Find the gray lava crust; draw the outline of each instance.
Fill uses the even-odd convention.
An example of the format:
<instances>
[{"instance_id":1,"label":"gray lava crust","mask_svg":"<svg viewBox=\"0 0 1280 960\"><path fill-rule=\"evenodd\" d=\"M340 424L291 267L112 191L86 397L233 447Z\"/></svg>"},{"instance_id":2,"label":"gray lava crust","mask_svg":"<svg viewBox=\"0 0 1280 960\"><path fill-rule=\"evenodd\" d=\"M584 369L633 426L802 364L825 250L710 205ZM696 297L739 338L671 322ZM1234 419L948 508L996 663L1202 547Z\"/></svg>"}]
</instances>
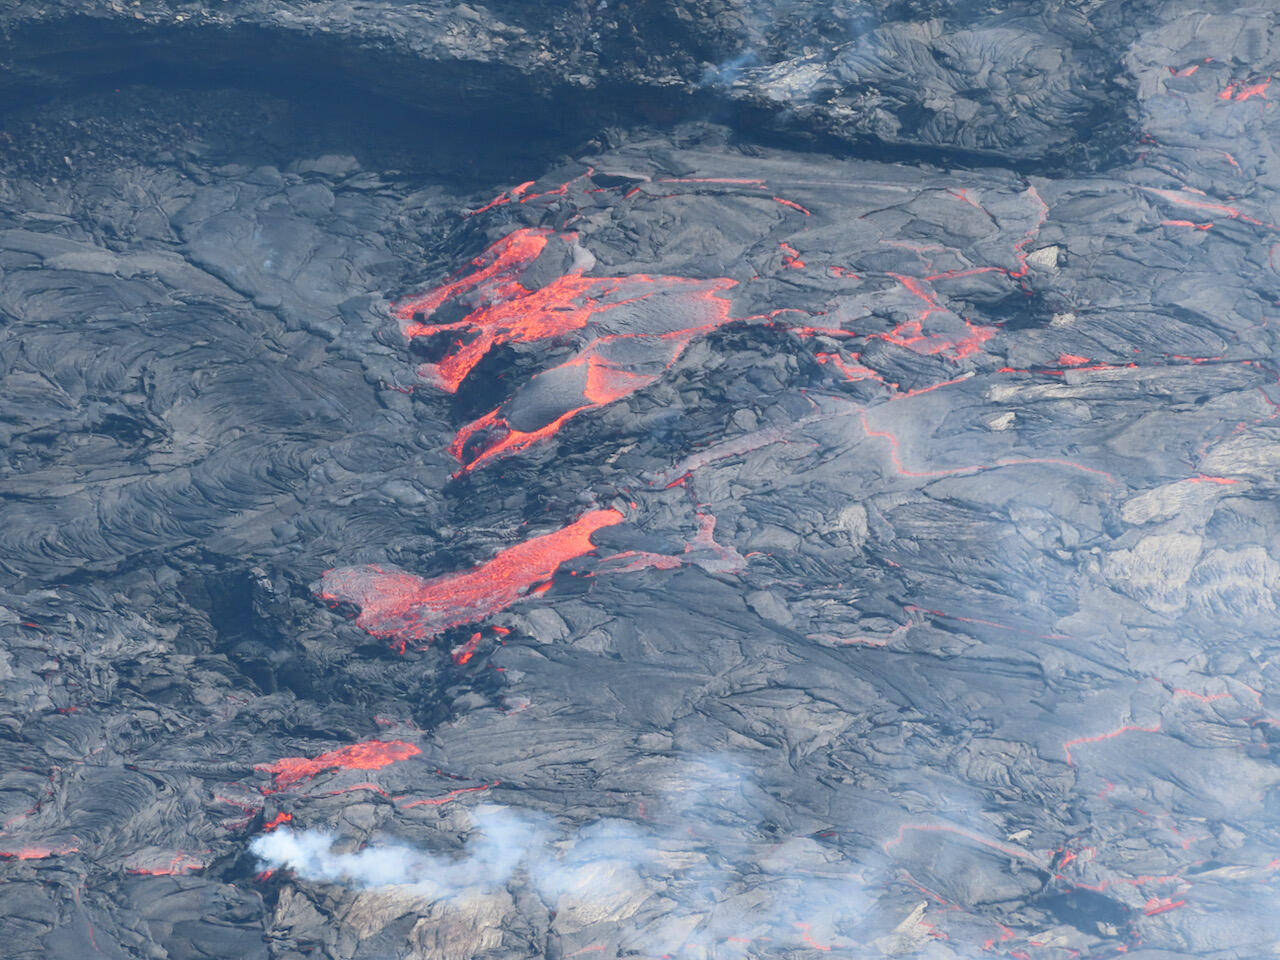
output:
<instances>
[{"instance_id":1,"label":"gray lava crust","mask_svg":"<svg viewBox=\"0 0 1280 960\"><path fill-rule=\"evenodd\" d=\"M0 921L6 958L340 960L615 957L1263 958L1280 952L1277 482L1280 460L1279 23L1269 7L1183 1L1063 3L316 3L57 0L0 11Z\"/></svg>"}]
</instances>

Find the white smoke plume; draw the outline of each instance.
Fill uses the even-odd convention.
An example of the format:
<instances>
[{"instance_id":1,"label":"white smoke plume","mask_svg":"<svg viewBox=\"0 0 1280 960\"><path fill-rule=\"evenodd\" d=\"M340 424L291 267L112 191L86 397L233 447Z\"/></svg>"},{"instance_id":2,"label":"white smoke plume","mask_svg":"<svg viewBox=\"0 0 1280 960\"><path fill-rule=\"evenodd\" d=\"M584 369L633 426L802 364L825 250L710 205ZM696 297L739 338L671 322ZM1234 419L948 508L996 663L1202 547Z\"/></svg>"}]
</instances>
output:
<instances>
[{"instance_id":1,"label":"white smoke plume","mask_svg":"<svg viewBox=\"0 0 1280 960\"><path fill-rule=\"evenodd\" d=\"M866 904L864 879L837 852L810 839L752 840L753 827L771 814L772 800L729 760L715 758L682 765L664 806L673 819L667 827L639 826L627 821L603 820L570 830L558 829L545 817L490 804L472 810L474 829L461 856L438 855L399 844L374 845L353 853L334 853L336 837L319 831L292 831L285 827L254 840L250 848L267 868L292 870L300 879L368 889L396 885L414 886L427 898L442 902L478 888L527 885L558 913L561 928L584 929L600 924L619 924L622 939L660 954L693 947L708 951L746 942L743 935L799 944L836 939L840 927L860 915Z\"/></svg>"},{"instance_id":2,"label":"white smoke plume","mask_svg":"<svg viewBox=\"0 0 1280 960\"><path fill-rule=\"evenodd\" d=\"M288 869L309 881L343 883L363 889L392 885L409 885L421 888L423 893L434 898L446 898L465 888L499 886L508 883L517 867L534 851L545 847L545 827L541 820L496 805L482 805L472 812L477 835L470 839L466 856L459 858L431 854L401 845L372 846L354 853L334 853L336 838L329 834L315 830L293 831L286 826L254 840L249 849L270 869Z\"/></svg>"}]
</instances>

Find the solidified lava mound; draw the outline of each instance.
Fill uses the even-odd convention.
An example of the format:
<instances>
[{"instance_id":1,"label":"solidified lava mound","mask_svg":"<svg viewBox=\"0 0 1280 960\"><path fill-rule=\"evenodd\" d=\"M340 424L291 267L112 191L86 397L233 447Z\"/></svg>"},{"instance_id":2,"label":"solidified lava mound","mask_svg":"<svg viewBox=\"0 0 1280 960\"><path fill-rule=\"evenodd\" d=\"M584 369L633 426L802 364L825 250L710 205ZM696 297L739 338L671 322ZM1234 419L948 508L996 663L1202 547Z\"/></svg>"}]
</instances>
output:
<instances>
[{"instance_id":1,"label":"solidified lava mound","mask_svg":"<svg viewBox=\"0 0 1280 960\"><path fill-rule=\"evenodd\" d=\"M1262 958L1280 951L1279 741L1280 209L1280 23L1270 7L1166 0L1036 3L726 0L513 3L55 0L6 6L0 38L0 918L5 958L340 960L615 957Z\"/></svg>"}]
</instances>

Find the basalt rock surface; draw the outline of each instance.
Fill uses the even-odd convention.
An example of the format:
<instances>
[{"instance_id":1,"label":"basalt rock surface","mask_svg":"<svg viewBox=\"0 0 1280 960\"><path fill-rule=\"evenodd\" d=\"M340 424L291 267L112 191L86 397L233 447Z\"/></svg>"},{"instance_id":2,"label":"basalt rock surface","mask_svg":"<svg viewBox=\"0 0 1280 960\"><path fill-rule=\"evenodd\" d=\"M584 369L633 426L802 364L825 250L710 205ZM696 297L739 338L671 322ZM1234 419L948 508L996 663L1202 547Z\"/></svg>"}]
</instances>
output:
<instances>
[{"instance_id":1,"label":"basalt rock surface","mask_svg":"<svg viewBox=\"0 0 1280 960\"><path fill-rule=\"evenodd\" d=\"M1280 208L1275 87L1280 41L1274 10L1223 3L899 4L824 3L550 4L139 3L14 4L1 15L0 210L0 927L12 958L269 958L781 957L1260 958L1280 950L1277 730Z\"/></svg>"}]
</instances>

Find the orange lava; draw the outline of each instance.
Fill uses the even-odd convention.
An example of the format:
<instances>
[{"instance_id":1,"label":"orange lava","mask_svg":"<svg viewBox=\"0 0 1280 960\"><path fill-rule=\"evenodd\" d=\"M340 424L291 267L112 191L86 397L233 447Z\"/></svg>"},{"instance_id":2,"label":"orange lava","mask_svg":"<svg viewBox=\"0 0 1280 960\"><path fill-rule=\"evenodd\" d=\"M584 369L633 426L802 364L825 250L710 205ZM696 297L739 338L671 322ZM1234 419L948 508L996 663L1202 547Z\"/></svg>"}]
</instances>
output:
<instances>
[{"instance_id":1,"label":"orange lava","mask_svg":"<svg viewBox=\"0 0 1280 960\"><path fill-rule=\"evenodd\" d=\"M1268 76L1266 79L1254 84L1246 84L1242 82L1232 82L1222 91L1218 95L1218 99L1223 100L1245 101L1255 96L1268 100L1266 90L1272 78Z\"/></svg>"},{"instance_id":2,"label":"orange lava","mask_svg":"<svg viewBox=\"0 0 1280 960\"><path fill-rule=\"evenodd\" d=\"M811 927L809 924L796 922L794 926L801 931L801 939L809 946L820 951L829 952L833 948L829 945L824 945L817 942L811 937Z\"/></svg>"},{"instance_id":3,"label":"orange lava","mask_svg":"<svg viewBox=\"0 0 1280 960\"><path fill-rule=\"evenodd\" d=\"M479 632L474 632L467 642L454 649L451 654L451 658L456 665L463 665L469 662L473 655L483 635Z\"/></svg>"},{"instance_id":4,"label":"orange lava","mask_svg":"<svg viewBox=\"0 0 1280 960\"><path fill-rule=\"evenodd\" d=\"M419 806L440 806L450 802L467 793L486 791L499 784L499 780L493 783L476 786L456 789L439 797L413 801L401 805L402 810Z\"/></svg>"},{"instance_id":5,"label":"orange lava","mask_svg":"<svg viewBox=\"0 0 1280 960\"><path fill-rule=\"evenodd\" d=\"M374 636L395 637L401 641L429 639L448 627L477 622L509 606L536 586L549 580L561 563L594 550L590 537L599 529L622 522L624 516L615 509L590 511L568 526L509 547L489 561L470 570L426 580L403 571L384 570L373 566L331 570L323 576L322 598L355 603L362 609L355 622Z\"/></svg>"},{"instance_id":6,"label":"orange lava","mask_svg":"<svg viewBox=\"0 0 1280 960\"><path fill-rule=\"evenodd\" d=\"M543 341L579 332L586 344L575 357L536 376L524 389L554 391L563 397L553 415L537 426L511 424L504 404L460 429L450 448L467 472L494 458L514 454L555 434L580 412L619 400L654 382L662 370L670 367L693 338L731 320L729 301L720 294L737 283L729 278L696 279L638 274L618 277L587 277L576 267L532 290L522 282L527 270L554 245L560 255L581 260L574 234L522 227L494 244L472 261L472 270L422 295L402 302L394 309L407 338L445 336L449 341L440 360L419 365L418 375L443 390L454 393L489 351L500 344ZM429 322L435 312L446 305L467 311L462 319L441 323Z\"/></svg>"},{"instance_id":7,"label":"orange lava","mask_svg":"<svg viewBox=\"0 0 1280 960\"><path fill-rule=\"evenodd\" d=\"M291 813L284 812L280 812L270 821L264 824L262 828L264 832L269 832L282 825L292 821L293 817Z\"/></svg>"},{"instance_id":8,"label":"orange lava","mask_svg":"<svg viewBox=\"0 0 1280 960\"><path fill-rule=\"evenodd\" d=\"M534 181L527 181L507 192L500 194L488 203L477 209L469 212L467 216L474 216L485 212L496 207L509 203L514 199L519 199L528 188L533 185Z\"/></svg>"},{"instance_id":9,"label":"orange lava","mask_svg":"<svg viewBox=\"0 0 1280 960\"><path fill-rule=\"evenodd\" d=\"M271 764L259 764L254 768L274 775L276 791L287 789L324 771L337 768L364 770L380 769L391 764L420 754L420 749L415 745L400 741L380 741L374 740L355 744L324 753L314 758L298 757L285 757Z\"/></svg>"},{"instance_id":10,"label":"orange lava","mask_svg":"<svg viewBox=\"0 0 1280 960\"><path fill-rule=\"evenodd\" d=\"M808 217L811 215L811 211L796 202L775 196L771 199L780 204L796 210Z\"/></svg>"},{"instance_id":11,"label":"orange lava","mask_svg":"<svg viewBox=\"0 0 1280 960\"><path fill-rule=\"evenodd\" d=\"M179 875L203 869L206 865L204 861L182 852L175 852L167 862L154 866L126 866L127 872L132 875L159 876L170 876Z\"/></svg>"},{"instance_id":12,"label":"orange lava","mask_svg":"<svg viewBox=\"0 0 1280 960\"><path fill-rule=\"evenodd\" d=\"M544 229L522 228L499 240L472 261L473 270L422 295L399 303L394 312L404 324L404 335L410 338L442 334L454 337L448 351L439 362L421 364L418 375L442 389L453 393L489 350L500 344L539 341L581 330L604 313L660 293L682 293L690 301L713 301L710 309L728 319L728 304L716 295L736 283L726 278L704 281L665 276L585 277L580 269L572 269L534 291L521 284L521 278L554 239L570 247L576 239L576 234L556 234ZM448 302L470 310L461 320L435 324L428 322L433 313Z\"/></svg>"},{"instance_id":13,"label":"orange lava","mask_svg":"<svg viewBox=\"0 0 1280 960\"><path fill-rule=\"evenodd\" d=\"M1186 900L1181 900L1173 901L1172 898L1152 898L1145 903L1144 916L1152 916L1185 906Z\"/></svg>"},{"instance_id":14,"label":"orange lava","mask_svg":"<svg viewBox=\"0 0 1280 960\"><path fill-rule=\"evenodd\" d=\"M1265 227L1273 230L1280 229L1273 224L1265 223L1245 214L1237 207L1196 199L1196 195L1204 196L1203 192L1192 190L1177 190L1143 187L1144 190L1174 204L1221 215L1257 226Z\"/></svg>"},{"instance_id":15,"label":"orange lava","mask_svg":"<svg viewBox=\"0 0 1280 960\"><path fill-rule=\"evenodd\" d=\"M79 852L77 847L50 847L49 846L33 846L20 848L16 850L0 850L0 858L23 860L43 859L53 856Z\"/></svg>"},{"instance_id":16,"label":"orange lava","mask_svg":"<svg viewBox=\"0 0 1280 960\"><path fill-rule=\"evenodd\" d=\"M803 269L806 263L799 257L799 251L788 243L783 242L778 245L784 254L783 263L789 269Z\"/></svg>"}]
</instances>

